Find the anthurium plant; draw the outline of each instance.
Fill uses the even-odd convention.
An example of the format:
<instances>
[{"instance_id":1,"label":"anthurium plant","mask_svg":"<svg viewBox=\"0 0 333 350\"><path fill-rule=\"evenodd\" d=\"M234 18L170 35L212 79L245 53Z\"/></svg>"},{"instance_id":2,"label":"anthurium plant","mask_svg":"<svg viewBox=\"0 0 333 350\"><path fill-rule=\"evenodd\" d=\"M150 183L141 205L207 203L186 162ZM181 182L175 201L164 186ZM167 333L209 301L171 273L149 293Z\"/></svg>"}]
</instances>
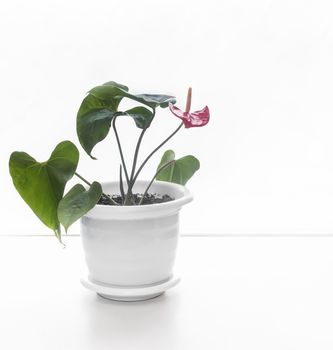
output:
<instances>
[{"instance_id":1,"label":"anthurium plant","mask_svg":"<svg viewBox=\"0 0 333 350\"><path fill-rule=\"evenodd\" d=\"M77 136L84 151L94 160L97 160L92 154L95 145L105 139L112 130L116 140L120 157L119 178L119 194L105 194L100 183L87 181L77 170L79 158L79 149L70 141L62 141L55 148L47 161L39 162L26 152L12 152L9 161L9 170L15 187L23 199L42 222L48 227L53 230L57 238L61 241L61 225L67 230L72 224L96 205L126 206L154 204L174 200L166 194L152 194L148 191L155 180L166 181L184 185L200 167L198 159L191 155L176 159L174 151L168 150L164 153L154 175L143 193L133 193L134 186L142 170L153 155L184 127L188 128L205 126L209 120L209 110L207 106L200 111L190 112L192 91L189 87L185 111L181 110L175 105L176 101L174 96L154 94L132 94L126 86L113 82L108 82L90 90L82 102L77 114ZM156 117L156 111L160 108L168 108L172 114L182 120L175 130L148 154L139 166L138 159L141 144L145 134ZM117 119L124 117L132 117L136 127L141 130L135 148L130 168L125 160L117 127ZM138 103L136 107L126 110L120 109L120 104L123 99L129 99ZM76 184L65 194L65 185L74 175L86 185Z\"/></svg>"}]
</instances>

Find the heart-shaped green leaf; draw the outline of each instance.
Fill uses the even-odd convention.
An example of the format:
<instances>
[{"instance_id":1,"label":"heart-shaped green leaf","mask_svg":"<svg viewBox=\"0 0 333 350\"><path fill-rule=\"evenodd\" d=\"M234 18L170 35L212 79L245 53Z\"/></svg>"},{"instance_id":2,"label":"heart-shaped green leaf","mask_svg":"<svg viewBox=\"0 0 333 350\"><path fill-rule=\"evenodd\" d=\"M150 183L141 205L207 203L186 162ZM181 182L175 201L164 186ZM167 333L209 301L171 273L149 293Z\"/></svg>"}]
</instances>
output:
<instances>
[{"instance_id":1,"label":"heart-shaped green leaf","mask_svg":"<svg viewBox=\"0 0 333 350\"><path fill-rule=\"evenodd\" d=\"M131 109L124 112L134 119L135 122L137 127L141 129L144 129L149 127L153 118L153 114L151 111L144 107L135 107Z\"/></svg>"},{"instance_id":2,"label":"heart-shaped green leaf","mask_svg":"<svg viewBox=\"0 0 333 350\"><path fill-rule=\"evenodd\" d=\"M115 113L108 109L94 109L82 115L78 114L77 119L77 133L80 143L83 148L92 159L97 159L91 155L91 151L97 143L101 141L108 135L112 120Z\"/></svg>"},{"instance_id":3,"label":"heart-shaped green leaf","mask_svg":"<svg viewBox=\"0 0 333 350\"><path fill-rule=\"evenodd\" d=\"M188 181L200 167L200 163L198 159L191 155L188 155L177 160L175 160L175 153L171 150L167 150L162 157L159 165L157 171L164 166L166 167L159 172L156 178L157 180L162 181L171 182L183 185L185 185ZM169 162L171 165L166 166Z\"/></svg>"},{"instance_id":4,"label":"heart-shaped green leaf","mask_svg":"<svg viewBox=\"0 0 333 350\"><path fill-rule=\"evenodd\" d=\"M60 227L57 212L58 205L63 195L65 186L68 180L71 179L75 172L79 158L79 153L75 145L69 141L65 141L58 144L47 161L42 163L38 162L25 152L13 152L10 157L9 164L10 173L15 187L21 196L41 221L48 227L53 229L59 240L61 239Z\"/></svg>"},{"instance_id":5,"label":"heart-shaped green leaf","mask_svg":"<svg viewBox=\"0 0 333 350\"><path fill-rule=\"evenodd\" d=\"M96 205L102 194L102 188L99 182L93 182L87 191L82 184L77 184L63 197L59 203L58 208L58 216L60 223L65 227L66 233L70 225L71 225L85 214Z\"/></svg>"},{"instance_id":6,"label":"heart-shaped green leaf","mask_svg":"<svg viewBox=\"0 0 333 350\"><path fill-rule=\"evenodd\" d=\"M91 90L97 89L97 98L94 94L89 93L82 102L77 115L77 133L80 143L83 148L91 158L96 159L90 154L95 145L106 137L110 128L112 119L123 96L121 95L129 89L125 86L112 81L104 84ZM121 91L120 95L109 94L112 91Z\"/></svg>"}]
</instances>

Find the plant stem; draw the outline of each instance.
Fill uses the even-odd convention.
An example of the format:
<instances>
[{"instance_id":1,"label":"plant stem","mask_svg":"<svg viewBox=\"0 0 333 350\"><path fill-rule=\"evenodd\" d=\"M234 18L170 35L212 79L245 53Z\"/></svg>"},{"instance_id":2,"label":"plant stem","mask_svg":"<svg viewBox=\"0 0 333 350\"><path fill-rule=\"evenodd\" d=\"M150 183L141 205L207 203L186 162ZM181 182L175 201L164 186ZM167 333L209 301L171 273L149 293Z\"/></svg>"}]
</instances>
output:
<instances>
[{"instance_id":1,"label":"plant stem","mask_svg":"<svg viewBox=\"0 0 333 350\"><path fill-rule=\"evenodd\" d=\"M115 114L113 118L112 124L116 138L119 151L121 159L122 164L124 171L126 179L126 181L129 188L130 184L130 183L126 166L123 154L122 149L120 142L119 136L117 131L115 121L119 114Z\"/></svg>"},{"instance_id":2,"label":"plant stem","mask_svg":"<svg viewBox=\"0 0 333 350\"><path fill-rule=\"evenodd\" d=\"M130 183L133 179L136 167L137 161L138 156L141 143L144 135L147 129L143 129L138 139L134 155L132 167L130 178Z\"/></svg>"},{"instance_id":3,"label":"plant stem","mask_svg":"<svg viewBox=\"0 0 333 350\"><path fill-rule=\"evenodd\" d=\"M131 197L133 184L132 185L133 177L134 175L137 162L138 155L141 143L144 135L147 129L143 129L141 133L140 134L139 139L138 139L134 155L131 173L128 184L128 187L125 199L124 201L124 205L127 205L129 201L129 199L130 195Z\"/></svg>"},{"instance_id":4,"label":"plant stem","mask_svg":"<svg viewBox=\"0 0 333 350\"><path fill-rule=\"evenodd\" d=\"M141 133L137 142L137 143L134 156L131 173L130 179L130 183L131 181L132 183L136 168L136 167L139 151L143 137L147 129L148 128L144 128ZM152 121L155 116L156 111L153 107L153 110Z\"/></svg>"},{"instance_id":5,"label":"plant stem","mask_svg":"<svg viewBox=\"0 0 333 350\"><path fill-rule=\"evenodd\" d=\"M173 160L165 164L157 170L157 171L151 180L146 189L138 205L141 205L143 201L155 179L159 174L161 171L165 169L170 165L176 162Z\"/></svg>"},{"instance_id":6,"label":"plant stem","mask_svg":"<svg viewBox=\"0 0 333 350\"><path fill-rule=\"evenodd\" d=\"M111 203L115 205L119 205L118 203L113 200L110 196L104 193L102 193L102 196L105 198ZM75 175L85 183L89 186L93 185L79 174L76 172L75 171Z\"/></svg>"},{"instance_id":7,"label":"plant stem","mask_svg":"<svg viewBox=\"0 0 333 350\"><path fill-rule=\"evenodd\" d=\"M76 172L75 171L75 175L88 185L91 186L91 183L89 182L84 178Z\"/></svg>"},{"instance_id":8,"label":"plant stem","mask_svg":"<svg viewBox=\"0 0 333 350\"><path fill-rule=\"evenodd\" d=\"M122 170L122 165L120 164L119 176L119 180L120 192L122 199L122 203L124 203L125 198L125 194L123 185Z\"/></svg>"},{"instance_id":9,"label":"plant stem","mask_svg":"<svg viewBox=\"0 0 333 350\"><path fill-rule=\"evenodd\" d=\"M183 122L181 122L181 123L174 132L170 135L158 146L151 152L143 162L135 174L131 184L133 188L133 186L138 176L142 170L145 165L154 154L166 143L180 130L183 125Z\"/></svg>"},{"instance_id":10,"label":"plant stem","mask_svg":"<svg viewBox=\"0 0 333 350\"><path fill-rule=\"evenodd\" d=\"M129 197L132 195L132 189L134 184L133 179L135 173L138 157L141 144L143 137L147 129L147 127L146 126L141 132L137 142L133 159L132 167L130 177L128 189L125 200L125 205L128 204ZM152 121L155 116L156 111L155 108L152 108Z\"/></svg>"}]
</instances>

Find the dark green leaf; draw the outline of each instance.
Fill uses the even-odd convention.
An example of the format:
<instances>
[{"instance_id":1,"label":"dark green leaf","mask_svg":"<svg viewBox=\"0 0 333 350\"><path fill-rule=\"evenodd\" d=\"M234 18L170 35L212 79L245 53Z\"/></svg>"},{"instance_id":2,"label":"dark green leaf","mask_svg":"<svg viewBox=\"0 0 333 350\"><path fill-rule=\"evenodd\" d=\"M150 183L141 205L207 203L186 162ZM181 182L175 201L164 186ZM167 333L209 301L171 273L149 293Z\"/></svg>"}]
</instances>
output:
<instances>
[{"instance_id":1,"label":"dark green leaf","mask_svg":"<svg viewBox=\"0 0 333 350\"><path fill-rule=\"evenodd\" d=\"M58 216L60 223L65 227L66 233L70 225L71 225L85 214L96 205L102 194L102 188L99 182L93 182L87 191L81 184L75 185L61 200L58 206Z\"/></svg>"},{"instance_id":2,"label":"dark green leaf","mask_svg":"<svg viewBox=\"0 0 333 350\"><path fill-rule=\"evenodd\" d=\"M95 145L104 139L108 134L114 114L118 109L121 99L125 97L136 101L146 105L153 109L159 106L166 107L169 102L175 103L174 97L167 95L146 94L134 95L129 93L126 86L113 82L109 82L102 85L95 87L89 91L88 95L83 101L77 115L77 133L80 143L85 151L94 159L91 153ZM153 114L143 107L135 107L126 112L134 118L137 127L141 128L145 128L149 126L151 122Z\"/></svg>"},{"instance_id":3,"label":"dark green leaf","mask_svg":"<svg viewBox=\"0 0 333 350\"><path fill-rule=\"evenodd\" d=\"M96 159L91 154L92 150L96 144L104 139L108 134L111 124L112 119L115 113L108 109L94 109L83 115L78 115L77 120L77 133L80 143L83 148L91 158Z\"/></svg>"},{"instance_id":4,"label":"dark green leaf","mask_svg":"<svg viewBox=\"0 0 333 350\"><path fill-rule=\"evenodd\" d=\"M150 107L155 108L159 106L163 107L167 107L169 102L174 103L176 102L175 97L167 95L153 94L142 94L134 95L129 93L127 89L121 88L125 86L112 82L93 88L88 92L99 99L107 101L120 100L124 97L137 101Z\"/></svg>"},{"instance_id":5,"label":"dark green leaf","mask_svg":"<svg viewBox=\"0 0 333 350\"><path fill-rule=\"evenodd\" d=\"M117 110L118 105L115 105L113 100L109 101L101 100L90 94L88 94L84 99L82 102L78 112L77 115L78 118L81 118L86 114L92 111L104 109L107 109L113 112Z\"/></svg>"},{"instance_id":6,"label":"dark green leaf","mask_svg":"<svg viewBox=\"0 0 333 350\"><path fill-rule=\"evenodd\" d=\"M110 101L116 100L118 105L120 101L123 97L124 97L128 95L127 90L120 88L124 85L107 83L93 88L89 91L89 93L97 98L106 101Z\"/></svg>"},{"instance_id":7,"label":"dark green leaf","mask_svg":"<svg viewBox=\"0 0 333 350\"><path fill-rule=\"evenodd\" d=\"M144 103L153 108L155 108L159 106L163 108L167 107L169 103L175 103L176 101L174 96L165 95L153 94L141 94L139 95L134 95L143 103Z\"/></svg>"},{"instance_id":8,"label":"dark green leaf","mask_svg":"<svg viewBox=\"0 0 333 350\"><path fill-rule=\"evenodd\" d=\"M175 160L175 153L171 150L167 150L164 154L161 159L158 169L160 169L169 162L174 161L174 162L161 171L156 178L157 180L176 183L178 184L185 185L188 181L200 167L200 163L198 159L191 155L186 156L179 159Z\"/></svg>"},{"instance_id":9,"label":"dark green leaf","mask_svg":"<svg viewBox=\"0 0 333 350\"><path fill-rule=\"evenodd\" d=\"M125 91L129 91L129 88L127 86L117 83L113 81L109 81L111 82L107 82L102 85L113 86L114 86L119 88Z\"/></svg>"},{"instance_id":10,"label":"dark green leaf","mask_svg":"<svg viewBox=\"0 0 333 350\"><path fill-rule=\"evenodd\" d=\"M172 150L166 150L161 159L160 163L157 170L161 168L168 163L174 160L175 160L175 152ZM172 165L165 167L165 169L160 172L156 179L158 180L167 181L162 179L172 179L173 169Z\"/></svg>"},{"instance_id":11,"label":"dark green leaf","mask_svg":"<svg viewBox=\"0 0 333 350\"><path fill-rule=\"evenodd\" d=\"M58 144L47 161L40 163L25 152L13 152L10 157L9 164L10 173L15 187L21 196L41 221L48 227L53 229L59 240L61 239L60 227L57 213L57 209L59 202L62 198L65 186L68 180L71 179L75 172L79 158L79 153L75 145L69 141L65 141Z\"/></svg>"},{"instance_id":12,"label":"dark green leaf","mask_svg":"<svg viewBox=\"0 0 333 350\"><path fill-rule=\"evenodd\" d=\"M118 96L110 95L110 91L121 91L121 93L128 91L126 86L113 82L109 82L92 89L82 102L77 115L77 133L80 143L85 151L94 159L96 159L90 154L96 144L104 139L108 134L113 116L117 109L120 102L123 97L122 95Z\"/></svg>"},{"instance_id":13,"label":"dark green leaf","mask_svg":"<svg viewBox=\"0 0 333 350\"><path fill-rule=\"evenodd\" d=\"M153 118L153 114L151 111L144 107L135 107L131 109L126 111L127 114L133 118L138 128L144 129L149 127Z\"/></svg>"}]
</instances>

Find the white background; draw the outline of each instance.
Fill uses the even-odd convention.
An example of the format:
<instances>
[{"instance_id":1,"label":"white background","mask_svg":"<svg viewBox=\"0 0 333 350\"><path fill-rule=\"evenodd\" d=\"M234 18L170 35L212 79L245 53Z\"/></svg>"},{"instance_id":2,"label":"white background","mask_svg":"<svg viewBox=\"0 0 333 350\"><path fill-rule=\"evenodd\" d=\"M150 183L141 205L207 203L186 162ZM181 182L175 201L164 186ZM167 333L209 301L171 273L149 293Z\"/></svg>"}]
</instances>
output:
<instances>
[{"instance_id":1,"label":"white background","mask_svg":"<svg viewBox=\"0 0 333 350\"><path fill-rule=\"evenodd\" d=\"M15 150L24 150L41 161L46 160L55 145L62 140L69 139L78 144L75 132L75 115L85 92L94 86L110 80L128 85L133 92L169 93L177 96L179 106L183 107L187 86L193 86L193 109L200 109L206 104L211 108L211 123L203 128L184 130L167 145L180 156L192 153L200 159L202 168L188 184L196 200L183 210L181 232L188 234L333 234L333 120L333 67L333 3L329 1L262 0L194 1L88 1L10 0L2 3L0 11L0 64L1 124L0 136L1 188L1 221L3 234L40 234L49 232L32 214L11 185L7 164L10 153ZM117 178L119 160L112 135L97 146L94 153L100 160L92 161L82 151L79 172L91 180L103 181ZM141 155L145 154L178 125L178 121L166 111L162 111L145 139ZM138 133L131 120L124 120L118 124L125 148L133 147ZM142 176L149 178L153 173L161 153L153 160Z\"/></svg>"}]
</instances>

